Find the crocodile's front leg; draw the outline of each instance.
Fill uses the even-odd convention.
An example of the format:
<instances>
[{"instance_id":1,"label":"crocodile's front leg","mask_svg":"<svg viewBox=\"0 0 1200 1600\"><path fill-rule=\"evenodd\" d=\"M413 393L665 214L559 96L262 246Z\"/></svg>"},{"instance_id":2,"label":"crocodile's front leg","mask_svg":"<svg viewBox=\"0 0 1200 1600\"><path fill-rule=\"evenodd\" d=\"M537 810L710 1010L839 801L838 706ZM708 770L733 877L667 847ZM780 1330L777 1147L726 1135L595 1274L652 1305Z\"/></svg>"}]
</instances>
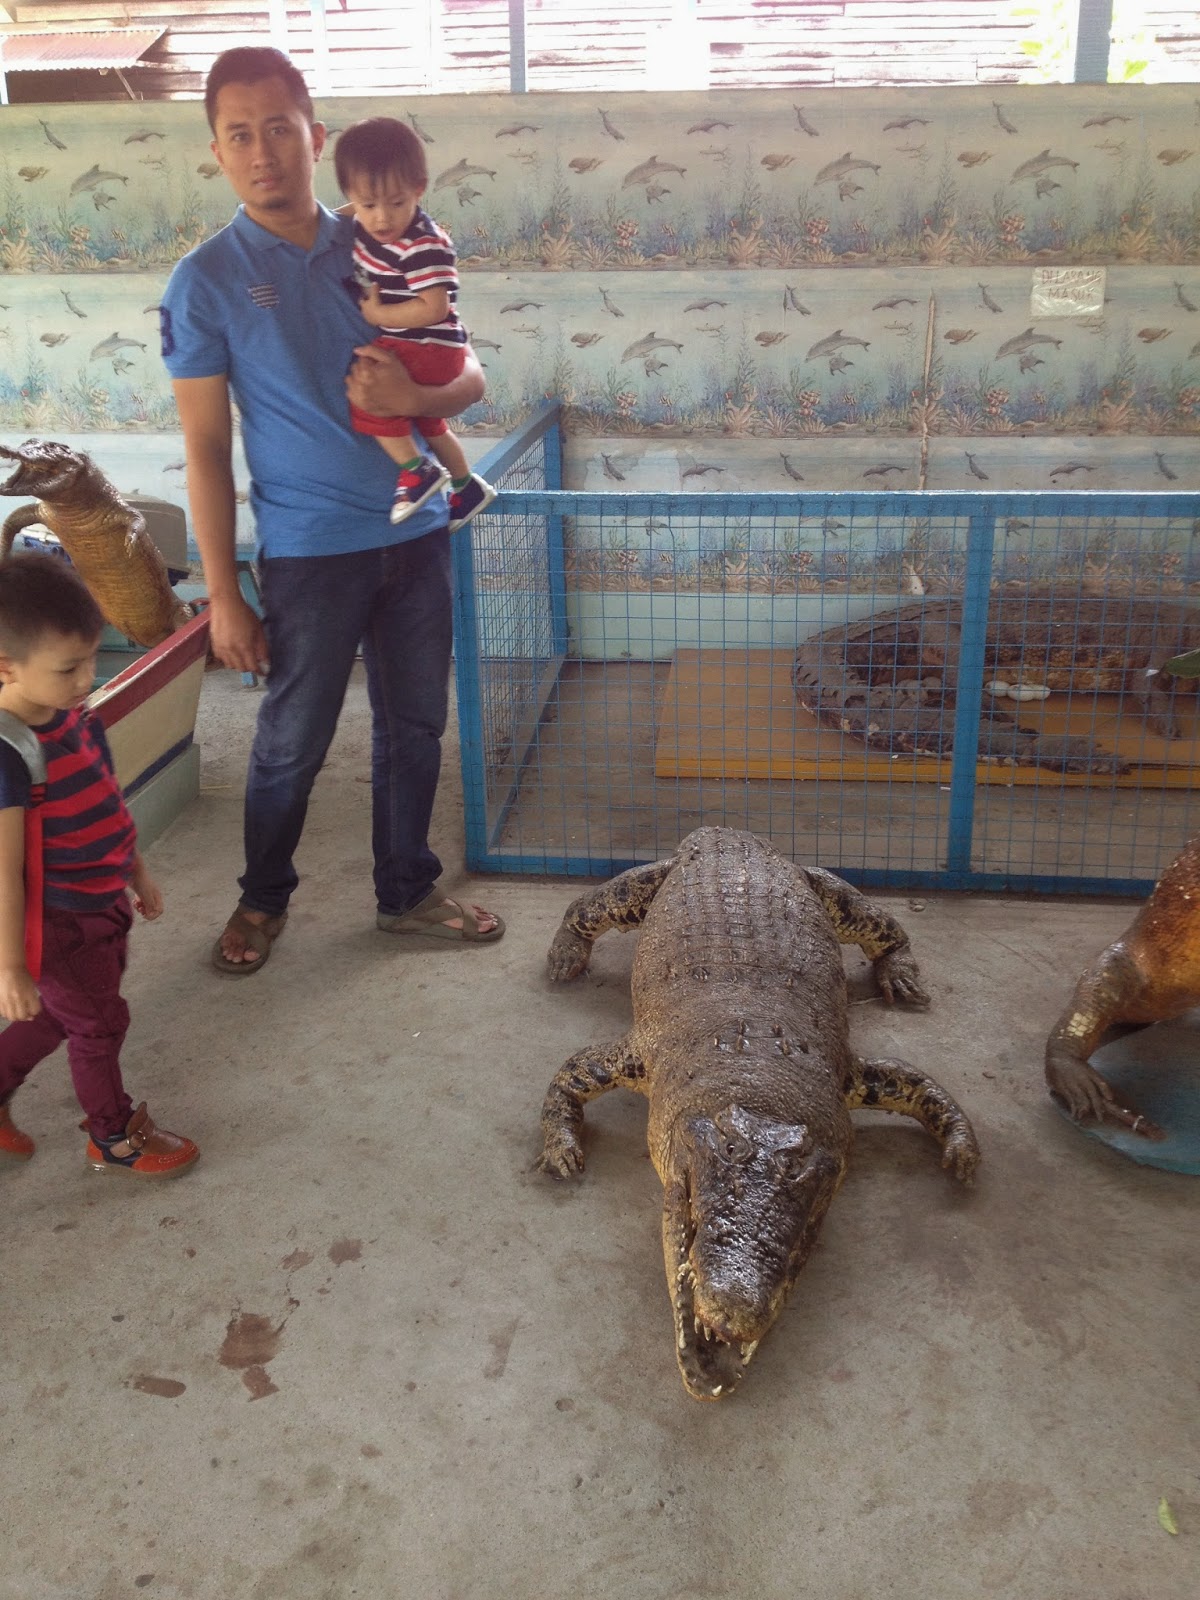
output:
<instances>
[{"instance_id":1,"label":"crocodile's front leg","mask_svg":"<svg viewBox=\"0 0 1200 1600\"><path fill-rule=\"evenodd\" d=\"M1129 1001L1138 997L1144 986L1139 970L1120 945L1104 952L1081 976L1067 1009L1059 1019L1046 1045L1045 1076L1051 1095L1079 1123L1090 1119L1129 1127L1133 1132L1150 1139L1163 1139L1166 1133L1138 1110L1128 1097L1118 1093L1090 1063L1090 1057L1114 1027L1123 1021Z\"/></svg>"},{"instance_id":2,"label":"crocodile's front leg","mask_svg":"<svg viewBox=\"0 0 1200 1600\"><path fill-rule=\"evenodd\" d=\"M1137 668L1133 674L1132 697L1150 731L1167 740L1180 739L1182 731L1175 715L1175 695L1177 680L1173 675L1162 671L1166 664L1178 651L1175 645L1161 645L1156 640L1145 668Z\"/></svg>"},{"instance_id":3,"label":"crocodile's front leg","mask_svg":"<svg viewBox=\"0 0 1200 1600\"><path fill-rule=\"evenodd\" d=\"M627 1036L606 1048L587 1047L571 1055L553 1079L544 1099L541 1117L543 1148L537 1165L540 1170L556 1177L566 1177L583 1171L584 1161L580 1138L586 1102L619 1086L642 1090L646 1067Z\"/></svg>"},{"instance_id":4,"label":"crocodile's front leg","mask_svg":"<svg viewBox=\"0 0 1200 1600\"><path fill-rule=\"evenodd\" d=\"M923 986L917 964L904 929L890 914L869 900L850 884L825 869L806 867L801 870L828 912L840 942L856 944L872 962L880 991L887 1003L895 1001L915 1009L928 1008L931 999Z\"/></svg>"},{"instance_id":5,"label":"crocodile's front leg","mask_svg":"<svg viewBox=\"0 0 1200 1600\"><path fill-rule=\"evenodd\" d=\"M630 869L602 886L579 897L569 905L546 957L551 981L573 979L587 969L594 941L610 928L630 929L641 924L655 895L677 860L673 856L665 860Z\"/></svg>"},{"instance_id":6,"label":"crocodile's front leg","mask_svg":"<svg viewBox=\"0 0 1200 1600\"><path fill-rule=\"evenodd\" d=\"M969 1183L982 1156L974 1131L965 1113L942 1086L899 1058L881 1058L866 1060L855 1058L846 1098L847 1107L881 1109L915 1118L942 1146L942 1166L953 1169L955 1177Z\"/></svg>"}]
</instances>

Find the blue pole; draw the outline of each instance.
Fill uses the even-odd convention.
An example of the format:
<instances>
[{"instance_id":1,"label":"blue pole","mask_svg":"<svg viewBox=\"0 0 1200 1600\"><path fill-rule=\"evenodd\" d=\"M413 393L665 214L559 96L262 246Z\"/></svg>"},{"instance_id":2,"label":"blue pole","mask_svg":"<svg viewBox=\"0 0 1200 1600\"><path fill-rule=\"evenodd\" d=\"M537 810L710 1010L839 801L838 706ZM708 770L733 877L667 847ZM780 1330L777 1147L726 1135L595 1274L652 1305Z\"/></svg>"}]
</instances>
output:
<instances>
[{"instance_id":1,"label":"blue pole","mask_svg":"<svg viewBox=\"0 0 1200 1600\"><path fill-rule=\"evenodd\" d=\"M552 650L555 655L565 655L568 643L568 627L566 605L564 533L564 520L561 513L554 511L547 517L548 567ZM547 490L556 491L562 489L562 435L557 419L544 435L544 477Z\"/></svg>"},{"instance_id":2,"label":"blue pole","mask_svg":"<svg viewBox=\"0 0 1200 1600\"><path fill-rule=\"evenodd\" d=\"M485 751L480 671L480 644L477 594L470 527L450 539L454 579L454 636L456 693L459 717L460 755L464 809L465 863L471 871L482 869L488 853Z\"/></svg>"},{"instance_id":3,"label":"blue pole","mask_svg":"<svg viewBox=\"0 0 1200 1600\"><path fill-rule=\"evenodd\" d=\"M995 526L995 512L985 506L969 515L967 550L956 694L950 798L947 867L950 888L963 887L970 872L986 637Z\"/></svg>"}]
</instances>

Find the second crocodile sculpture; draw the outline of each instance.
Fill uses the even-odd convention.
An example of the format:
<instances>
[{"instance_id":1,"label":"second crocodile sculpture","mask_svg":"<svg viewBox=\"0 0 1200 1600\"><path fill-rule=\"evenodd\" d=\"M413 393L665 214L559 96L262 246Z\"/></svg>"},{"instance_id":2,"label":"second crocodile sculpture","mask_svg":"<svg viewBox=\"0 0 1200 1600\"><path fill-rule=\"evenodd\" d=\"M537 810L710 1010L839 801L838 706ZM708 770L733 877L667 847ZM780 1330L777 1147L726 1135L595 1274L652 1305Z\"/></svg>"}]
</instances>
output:
<instances>
[{"instance_id":1,"label":"second crocodile sculpture","mask_svg":"<svg viewBox=\"0 0 1200 1600\"><path fill-rule=\"evenodd\" d=\"M857 1058L849 1047L847 985L839 943L856 943L870 959L883 997L919 1008L929 1004L905 932L893 918L834 875L817 868L796 867L756 835L708 826L688 835L670 859L629 870L571 903L547 958L552 980L572 979L587 969L594 940L607 929L643 925L632 973L633 1027L613 1045L581 1049L569 1058L550 1084L542 1110L542 1171L565 1178L583 1169L581 1134L585 1102L620 1085L649 1097L649 1151L664 1188L662 1234L678 1364L688 1393L710 1401L731 1393L792 1289L846 1170L852 1139L851 1108L868 1106L914 1117L937 1139L954 1177L969 1182L980 1156L968 1117L942 1088L902 1060Z\"/></svg>"},{"instance_id":2,"label":"second crocodile sculpture","mask_svg":"<svg viewBox=\"0 0 1200 1600\"><path fill-rule=\"evenodd\" d=\"M1164 1133L1090 1064L1090 1056L1117 1030L1130 1030L1176 1019L1200 1004L1200 838L1191 838L1164 872L1134 921L1081 975L1068 1006L1048 1039L1044 1071L1050 1092L1075 1120L1124 1125L1145 1138L1160 1139Z\"/></svg>"},{"instance_id":3,"label":"second crocodile sculpture","mask_svg":"<svg viewBox=\"0 0 1200 1600\"><path fill-rule=\"evenodd\" d=\"M136 643L149 647L161 642L192 616L190 608L173 593L163 557L150 537L141 513L129 506L89 456L59 442L31 439L14 449L0 445L0 459L16 462L16 468L6 482L0 482L0 495L36 497L36 504L18 507L5 518L0 543L0 558L7 557L19 532L38 522L54 534L96 601L107 622Z\"/></svg>"},{"instance_id":4,"label":"second crocodile sculpture","mask_svg":"<svg viewBox=\"0 0 1200 1600\"><path fill-rule=\"evenodd\" d=\"M985 635L984 682L1086 693L1124 693L1149 730L1169 740L1179 735L1173 698L1178 690L1190 696L1195 686L1164 671L1167 661L1181 651L1200 644L1200 607L1130 596L1052 598L1005 593L990 608ZM962 609L957 600L908 603L803 640L795 657L794 682L801 704L819 719L880 750L942 756L952 752ZM985 700L979 730L978 759L1081 773L1117 773L1129 770L1127 762L1088 737L1051 735L1026 727Z\"/></svg>"}]
</instances>

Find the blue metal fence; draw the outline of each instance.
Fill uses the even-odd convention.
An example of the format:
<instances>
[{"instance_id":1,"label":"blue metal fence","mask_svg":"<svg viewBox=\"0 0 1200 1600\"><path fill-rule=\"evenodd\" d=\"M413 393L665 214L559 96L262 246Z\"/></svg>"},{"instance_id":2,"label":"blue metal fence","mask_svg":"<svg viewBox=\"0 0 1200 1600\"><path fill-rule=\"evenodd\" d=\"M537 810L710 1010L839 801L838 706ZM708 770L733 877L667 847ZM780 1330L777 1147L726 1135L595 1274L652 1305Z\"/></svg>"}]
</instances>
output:
<instances>
[{"instance_id":1,"label":"blue metal fence","mask_svg":"<svg viewBox=\"0 0 1200 1600\"><path fill-rule=\"evenodd\" d=\"M751 828L798 861L822 864L865 886L1143 895L1197 824L1193 783L1200 788L1200 726L1182 704L1183 738L1168 746L1146 728L1135 692L1133 657L1108 664L1109 694L1069 686L1042 703L1018 701L1015 693L1046 694L1035 685L987 682L996 662L984 636L989 617L1017 618L1033 597L1052 600L1072 649L1072 620L1102 601L1111 634L1132 605L1193 606L1200 597L1200 495L1090 494L588 494L562 491L558 408L552 403L477 465L502 491L493 508L455 536L457 675L468 863L474 870L604 876L669 853L683 834L703 822ZM961 608L961 637L954 640L956 689L943 708L945 758L868 750L856 735L819 725L800 704L790 678L795 646L806 637L919 602L931 619L924 643L935 662L947 656L946 600ZM981 721L994 733L1001 704L1013 721L1121 744L1128 770L1078 773L978 760ZM1052 677L1061 652L1026 664L1034 679Z\"/></svg>"}]
</instances>

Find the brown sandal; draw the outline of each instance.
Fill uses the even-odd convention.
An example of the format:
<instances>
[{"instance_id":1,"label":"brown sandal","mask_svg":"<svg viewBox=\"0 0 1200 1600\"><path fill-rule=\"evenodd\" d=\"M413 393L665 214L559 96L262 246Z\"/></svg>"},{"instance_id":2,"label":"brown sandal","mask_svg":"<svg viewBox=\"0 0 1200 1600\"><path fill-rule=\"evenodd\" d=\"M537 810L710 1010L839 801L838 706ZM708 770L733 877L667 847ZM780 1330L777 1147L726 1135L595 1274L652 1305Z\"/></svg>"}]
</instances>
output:
<instances>
[{"instance_id":1,"label":"brown sandal","mask_svg":"<svg viewBox=\"0 0 1200 1600\"><path fill-rule=\"evenodd\" d=\"M377 914L376 923L378 929L392 934L425 936L465 943L486 943L498 940L506 930L504 920L478 906L454 899L436 889L420 903L402 915ZM481 918L490 918L494 926L484 931ZM461 922L461 927L449 926L456 921Z\"/></svg>"},{"instance_id":2,"label":"brown sandal","mask_svg":"<svg viewBox=\"0 0 1200 1600\"><path fill-rule=\"evenodd\" d=\"M287 920L286 912L268 919L262 924L251 921L246 914L246 908L239 904L213 946L211 959L214 969L223 975L234 977L246 976L258 971L266 965L273 944L283 930ZM244 938L246 947L256 952L258 959L251 961L232 961L223 954L221 941L226 931L234 931Z\"/></svg>"}]
</instances>

